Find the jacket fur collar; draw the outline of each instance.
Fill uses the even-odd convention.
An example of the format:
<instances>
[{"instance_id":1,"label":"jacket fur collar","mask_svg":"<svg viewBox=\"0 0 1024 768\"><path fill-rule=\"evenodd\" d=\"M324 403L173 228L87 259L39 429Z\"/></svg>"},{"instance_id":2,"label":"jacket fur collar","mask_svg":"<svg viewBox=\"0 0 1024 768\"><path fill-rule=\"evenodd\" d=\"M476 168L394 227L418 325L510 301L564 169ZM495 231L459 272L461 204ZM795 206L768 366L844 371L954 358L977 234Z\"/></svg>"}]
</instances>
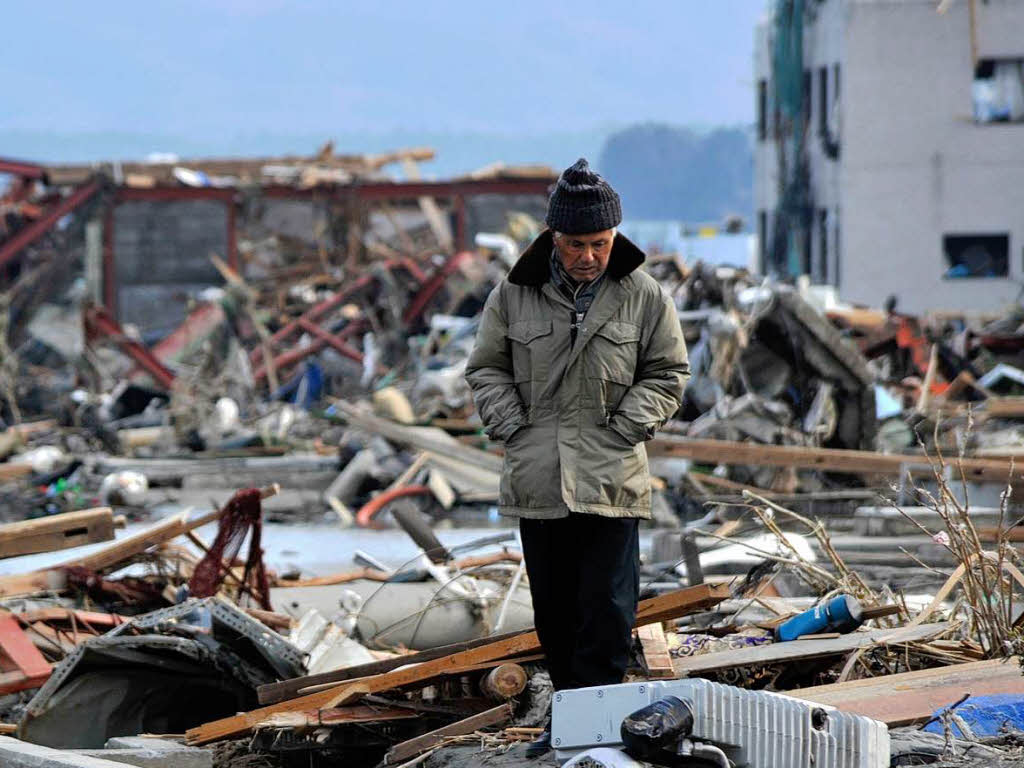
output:
<instances>
[{"instance_id":1,"label":"jacket fur collar","mask_svg":"<svg viewBox=\"0 0 1024 768\"><path fill-rule=\"evenodd\" d=\"M549 229L541 233L520 257L508 275L509 282L516 285L541 287L550 279L550 257L553 247L553 232ZM639 248L621 233L617 233L614 240L611 253L605 274L614 279L620 281L640 266L645 260L645 255Z\"/></svg>"}]
</instances>

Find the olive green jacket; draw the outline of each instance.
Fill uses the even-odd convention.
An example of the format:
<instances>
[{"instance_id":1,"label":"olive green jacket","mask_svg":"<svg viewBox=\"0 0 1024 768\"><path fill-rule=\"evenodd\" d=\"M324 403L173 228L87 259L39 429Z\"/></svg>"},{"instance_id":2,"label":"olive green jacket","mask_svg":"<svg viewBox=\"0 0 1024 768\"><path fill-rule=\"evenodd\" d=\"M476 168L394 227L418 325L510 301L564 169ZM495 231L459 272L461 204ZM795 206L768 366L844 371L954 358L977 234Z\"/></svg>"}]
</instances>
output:
<instances>
[{"instance_id":1,"label":"olive green jacket","mask_svg":"<svg viewBox=\"0 0 1024 768\"><path fill-rule=\"evenodd\" d=\"M533 518L558 518L571 512L617 517L650 518L650 483L645 442L679 408L689 369L685 344L674 304L653 278L638 269L645 255L621 233L615 239L605 276L573 346L569 335L574 306L550 281L551 232L545 232L527 249L505 279L492 291L485 305L474 349L467 364L466 377L488 436L506 443L499 504L502 514Z\"/></svg>"}]
</instances>

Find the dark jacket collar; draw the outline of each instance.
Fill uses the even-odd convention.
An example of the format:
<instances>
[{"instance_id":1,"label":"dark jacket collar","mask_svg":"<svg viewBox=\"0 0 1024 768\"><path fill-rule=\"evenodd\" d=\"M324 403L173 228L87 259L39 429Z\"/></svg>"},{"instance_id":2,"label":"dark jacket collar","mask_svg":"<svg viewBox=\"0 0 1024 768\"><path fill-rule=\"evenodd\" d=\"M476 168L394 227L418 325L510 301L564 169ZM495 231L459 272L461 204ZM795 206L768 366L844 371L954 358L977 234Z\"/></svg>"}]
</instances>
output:
<instances>
[{"instance_id":1,"label":"dark jacket collar","mask_svg":"<svg viewBox=\"0 0 1024 768\"><path fill-rule=\"evenodd\" d=\"M553 246L553 233L549 230L544 230L522 254L508 275L509 282L516 285L533 286L543 286L550 278L550 270L549 259ZM616 280L621 280L640 266L645 260L645 255L640 249L621 233L617 233L612 248L607 269L605 274Z\"/></svg>"}]
</instances>

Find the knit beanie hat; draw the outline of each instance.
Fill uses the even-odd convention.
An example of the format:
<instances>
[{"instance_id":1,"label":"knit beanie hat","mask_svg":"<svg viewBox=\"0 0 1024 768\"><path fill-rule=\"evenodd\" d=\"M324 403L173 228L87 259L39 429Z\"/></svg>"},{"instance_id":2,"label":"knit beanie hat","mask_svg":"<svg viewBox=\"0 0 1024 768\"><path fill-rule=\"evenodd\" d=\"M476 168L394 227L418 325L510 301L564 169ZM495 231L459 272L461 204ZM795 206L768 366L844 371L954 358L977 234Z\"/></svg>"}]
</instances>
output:
<instances>
[{"instance_id":1,"label":"knit beanie hat","mask_svg":"<svg viewBox=\"0 0 1024 768\"><path fill-rule=\"evenodd\" d=\"M550 197L545 221L552 230L567 234L586 234L607 230L618 226L622 219L620 197L602 177L591 170L586 158L581 158L562 173Z\"/></svg>"}]
</instances>

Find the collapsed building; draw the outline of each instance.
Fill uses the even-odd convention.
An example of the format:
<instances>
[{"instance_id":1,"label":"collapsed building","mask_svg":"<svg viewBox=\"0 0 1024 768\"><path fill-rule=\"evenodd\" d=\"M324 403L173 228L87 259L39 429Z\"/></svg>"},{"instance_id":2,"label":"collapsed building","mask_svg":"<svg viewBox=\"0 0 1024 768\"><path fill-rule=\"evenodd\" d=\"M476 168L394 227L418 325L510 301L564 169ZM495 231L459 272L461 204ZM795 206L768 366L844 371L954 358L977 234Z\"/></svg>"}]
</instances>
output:
<instances>
[{"instance_id":1,"label":"collapsed building","mask_svg":"<svg viewBox=\"0 0 1024 768\"><path fill-rule=\"evenodd\" d=\"M684 758L716 765L757 766L798 754L820 765L888 766L955 756L964 765L1020 761L1019 745L992 722L1019 723L1011 707L1023 696L1019 502L1024 382L1024 310L905 314L900 307L843 304L828 286L778 283L742 268L711 266L658 252L645 265L675 302L690 351L693 377L680 410L649 443L654 520L644 531L641 601L629 682L551 700L519 543L496 515L502 451L482 434L463 376L483 300L538 231L551 172L498 165L447 183L415 180L425 150L341 157L328 146L314 157L78 166L4 165L17 178L4 197L0 474L0 731L0 759L14 765L81 760L178 765L475 765L517 761L552 709L557 752L541 764L608 765L673 764ZM382 176L391 162L405 166L404 182ZM759 713L731 721L728 708Z\"/></svg>"}]
</instances>

